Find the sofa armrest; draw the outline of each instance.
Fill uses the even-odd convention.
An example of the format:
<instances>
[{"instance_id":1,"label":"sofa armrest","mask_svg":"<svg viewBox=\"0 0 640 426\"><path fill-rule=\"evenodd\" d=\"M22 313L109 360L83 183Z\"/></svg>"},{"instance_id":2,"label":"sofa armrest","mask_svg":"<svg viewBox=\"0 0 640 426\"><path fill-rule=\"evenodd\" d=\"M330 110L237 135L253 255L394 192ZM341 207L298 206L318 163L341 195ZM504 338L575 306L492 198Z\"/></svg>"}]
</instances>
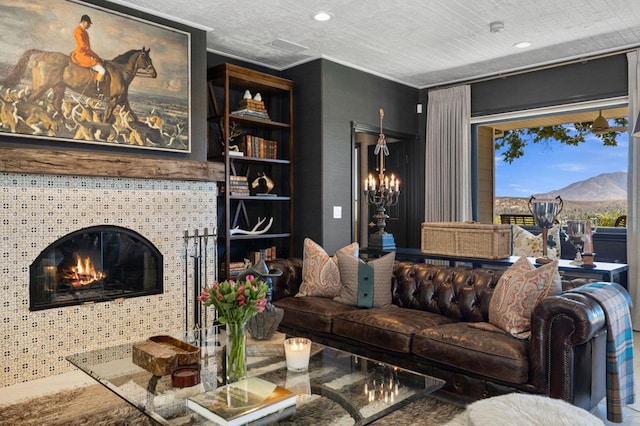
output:
<instances>
[{"instance_id":1,"label":"sofa armrest","mask_svg":"<svg viewBox=\"0 0 640 426\"><path fill-rule=\"evenodd\" d=\"M275 301L286 297L293 296L298 293L302 280L302 259L298 258L291 258L287 259L275 259L266 262L270 270L276 268L282 270L283 273L281 277L274 278L272 300Z\"/></svg>"},{"instance_id":2,"label":"sofa armrest","mask_svg":"<svg viewBox=\"0 0 640 426\"><path fill-rule=\"evenodd\" d=\"M531 382L537 389L551 397L562 399L587 409L593 408L594 399L604 397L604 370L605 364L604 353L606 342L606 323L604 311L595 300L578 293L565 292L558 295L546 298L535 308L531 318L530 361Z\"/></svg>"}]
</instances>

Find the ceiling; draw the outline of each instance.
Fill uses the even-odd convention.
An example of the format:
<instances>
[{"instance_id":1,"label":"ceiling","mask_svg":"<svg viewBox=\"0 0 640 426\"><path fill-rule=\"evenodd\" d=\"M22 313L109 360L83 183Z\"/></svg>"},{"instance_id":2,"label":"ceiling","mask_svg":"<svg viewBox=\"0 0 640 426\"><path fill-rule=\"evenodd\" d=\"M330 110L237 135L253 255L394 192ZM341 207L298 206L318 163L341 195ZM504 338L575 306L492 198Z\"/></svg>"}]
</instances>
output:
<instances>
[{"instance_id":1,"label":"ceiling","mask_svg":"<svg viewBox=\"0 0 640 426\"><path fill-rule=\"evenodd\" d=\"M490 124L490 127L500 131L505 131L524 128L534 128L557 125L559 124L576 123L593 122L598 115L599 111L593 110L577 111L568 113L552 115L542 115L524 119L512 120ZM627 117L628 113L628 106L621 106L619 107L606 107L601 110L602 116L608 119L615 118ZM611 121L609 124L614 125Z\"/></svg>"},{"instance_id":2,"label":"ceiling","mask_svg":"<svg viewBox=\"0 0 640 426\"><path fill-rule=\"evenodd\" d=\"M628 49L640 46L640 0L433 0L427 1L405 0L240 0L114 0L121 4L188 24L207 31L207 48L212 51L280 71L317 58L324 58L418 88L425 88L507 73L514 71ZM326 22L313 21L312 14L320 10L331 13L332 19ZM503 21L505 30L495 33L490 32L490 22ZM519 41L529 41L533 45L523 50L513 46Z\"/></svg>"}]
</instances>

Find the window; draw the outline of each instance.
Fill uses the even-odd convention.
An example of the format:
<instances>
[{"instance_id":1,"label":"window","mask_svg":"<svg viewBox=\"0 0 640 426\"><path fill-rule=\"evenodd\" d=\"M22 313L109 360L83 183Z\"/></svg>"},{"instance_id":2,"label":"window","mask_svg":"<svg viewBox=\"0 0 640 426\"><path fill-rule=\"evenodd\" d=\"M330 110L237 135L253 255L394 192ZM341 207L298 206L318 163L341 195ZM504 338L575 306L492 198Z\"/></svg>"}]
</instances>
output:
<instances>
[{"instance_id":1,"label":"window","mask_svg":"<svg viewBox=\"0 0 640 426\"><path fill-rule=\"evenodd\" d=\"M626 119L627 113L626 101L613 100L605 102L561 108L556 111L541 111L521 113L501 120L487 121L478 125L478 216L480 221L500 223L500 214L529 214L528 201L533 194L538 198L553 198L559 194L565 203L561 216L580 219L594 216L598 218L599 226L614 226L619 217L626 215L626 182L629 133L613 119L618 118ZM562 126L570 136L578 133L573 123L593 122L600 114L608 119L609 130L615 131L616 146L605 146L602 138L595 135L590 128L582 126L584 141L576 145L569 145L552 138L534 143L535 134L517 130L547 126ZM495 150L493 159L482 158L481 151L493 150L494 141L499 141L509 134L516 134L524 145L507 144ZM612 140L612 133L604 139ZM602 134L610 133L601 129ZM512 145L517 148L509 150Z\"/></svg>"}]
</instances>

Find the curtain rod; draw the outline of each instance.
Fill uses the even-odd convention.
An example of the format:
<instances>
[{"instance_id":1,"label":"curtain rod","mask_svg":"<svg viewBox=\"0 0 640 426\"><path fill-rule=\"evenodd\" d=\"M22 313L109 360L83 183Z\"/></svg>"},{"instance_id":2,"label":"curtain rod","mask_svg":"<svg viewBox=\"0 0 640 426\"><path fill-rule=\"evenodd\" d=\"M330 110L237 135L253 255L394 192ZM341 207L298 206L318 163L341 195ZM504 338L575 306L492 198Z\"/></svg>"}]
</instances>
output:
<instances>
[{"instance_id":1,"label":"curtain rod","mask_svg":"<svg viewBox=\"0 0 640 426\"><path fill-rule=\"evenodd\" d=\"M427 91L441 89L445 89L461 85L467 85L505 78L533 72L556 68L567 65L586 62L627 53L637 50L640 46L640 45L636 45L636 46L623 49L606 53L603 53L591 56L587 56L555 63L528 68L489 76L466 80L462 80L439 86L433 86L426 88Z\"/></svg>"}]
</instances>

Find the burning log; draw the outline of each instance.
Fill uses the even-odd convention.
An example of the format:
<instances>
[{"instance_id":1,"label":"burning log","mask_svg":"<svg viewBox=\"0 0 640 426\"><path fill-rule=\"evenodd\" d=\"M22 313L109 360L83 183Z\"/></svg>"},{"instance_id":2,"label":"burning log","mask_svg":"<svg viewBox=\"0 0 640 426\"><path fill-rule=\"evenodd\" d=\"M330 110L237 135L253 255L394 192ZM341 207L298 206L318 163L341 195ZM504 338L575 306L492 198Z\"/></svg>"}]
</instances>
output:
<instances>
[{"instance_id":1,"label":"burning log","mask_svg":"<svg viewBox=\"0 0 640 426\"><path fill-rule=\"evenodd\" d=\"M83 287L106 278L106 273L101 271L96 270L89 256L83 258L76 253L74 254L75 260L75 265L62 268L63 279L75 288Z\"/></svg>"}]
</instances>

